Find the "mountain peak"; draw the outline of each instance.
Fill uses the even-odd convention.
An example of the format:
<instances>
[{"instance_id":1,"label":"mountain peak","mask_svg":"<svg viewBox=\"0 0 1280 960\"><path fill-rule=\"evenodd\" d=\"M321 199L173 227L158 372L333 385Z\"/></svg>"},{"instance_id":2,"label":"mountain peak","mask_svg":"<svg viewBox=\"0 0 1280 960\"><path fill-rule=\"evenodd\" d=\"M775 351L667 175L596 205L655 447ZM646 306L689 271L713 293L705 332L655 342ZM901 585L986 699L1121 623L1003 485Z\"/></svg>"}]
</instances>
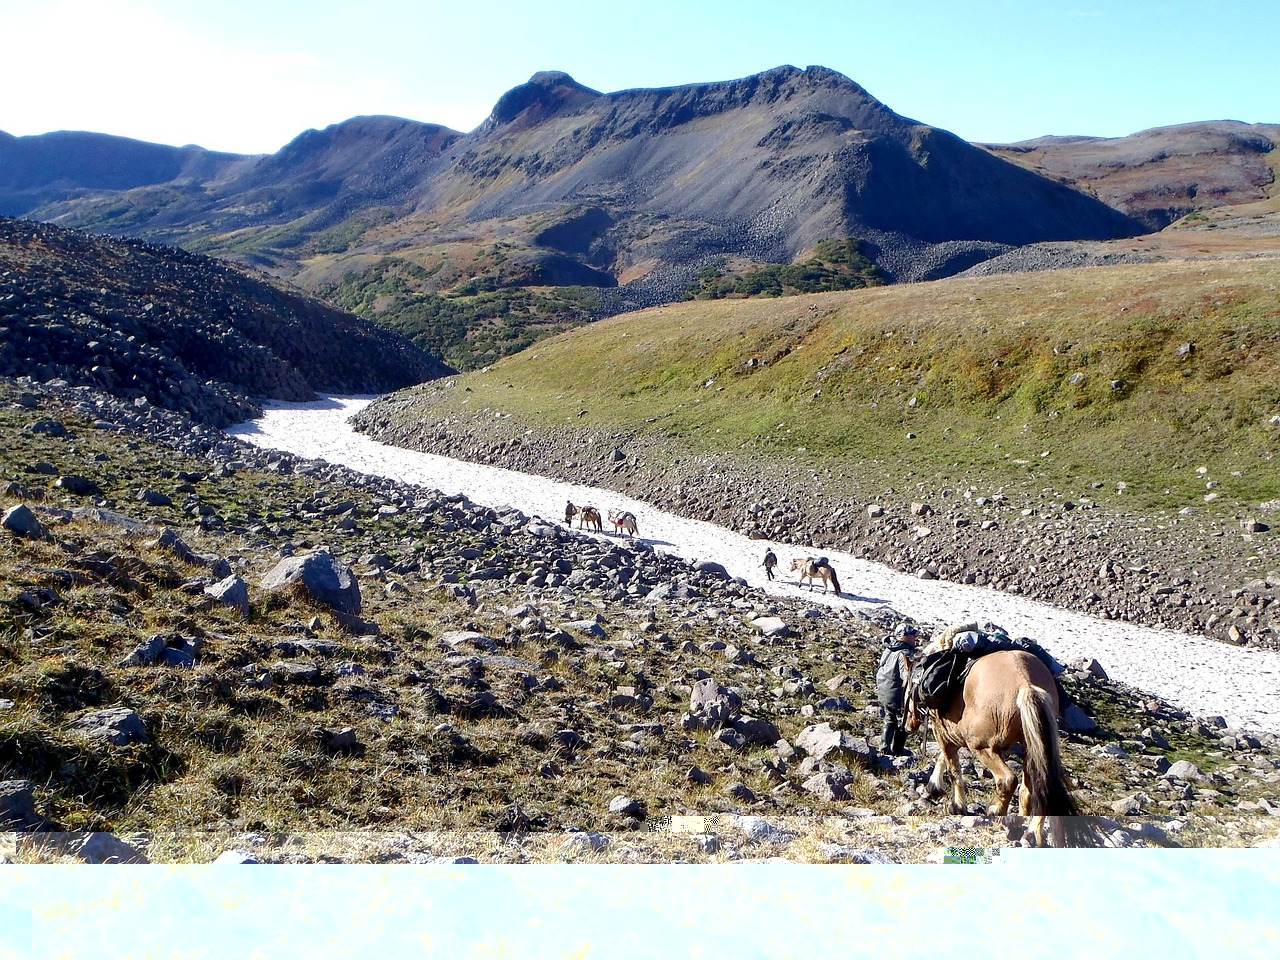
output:
<instances>
[{"instance_id":1,"label":"mountain peak","mask_svg":"<svg viewBox=\"0 0 1280 960\"><path fill-rule=\"evenodd\" d=\"M509 124L521 118L531 125L551 115L580 107L602 96L599 92L578 84L569 74L558 71L543 71L534 74L528 82L509 91L499 99L484 127L489 128Z\"/></svg>"}]
</instances>

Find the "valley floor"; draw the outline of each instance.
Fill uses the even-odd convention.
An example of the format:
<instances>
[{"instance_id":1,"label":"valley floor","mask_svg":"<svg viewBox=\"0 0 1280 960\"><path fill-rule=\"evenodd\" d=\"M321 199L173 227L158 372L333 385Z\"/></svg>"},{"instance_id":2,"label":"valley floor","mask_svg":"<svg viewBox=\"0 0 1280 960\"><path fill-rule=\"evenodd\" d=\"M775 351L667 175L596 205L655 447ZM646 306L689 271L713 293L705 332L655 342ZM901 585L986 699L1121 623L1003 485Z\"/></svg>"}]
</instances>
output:
<instances>
[{"instance_id":1,"label":"valley floor","mask_svg":"<svg viewBox=\"0 0 1280 960\"><path fill-rule=\"evenodd\" d=\"M415 396L415 422L402 422L394 405L373 404L356 416L357 428L384 443L612 491L686 518L708 521L725 528L881 564L918 579L980 586L1096 617L1195 634L1234 645L1280 651L1280 501L1255 505L1235 515L1191 509L1176 513L1109 506L1047 488L1031 478L1018 487L969 490L903 468L897 481L869 480L859 463L834 465L792 457L762 459L752 454L699 453L648 432L612 436L568 426L551 430L510 417L496 418L445 395L431 401Z\"/></svg>"},{"instance_id":2,"label":"valley floor","mask_svg":"<svg viewBox=\"0 0 1280 960\"><path fill-rule=\"evenodd\" d=\"M788 570L791 558L811 555L814 550L788 542L754 539L717 525L664 512L650 503L606 490L389 446L353 431L346 420L366 405L367 399L329 398L312 404L269 404L262 418L227 431L254 444L343 465L367 473L463 494L477 502L559 521L566 502L597 505L603 518L611 511L631 511L639 520L639 539L661 551L692 561L713 561L756 588L773 595L804 599L820 607L853 609L891 625L899 617L908 617L932 629L968 622L996 622L1015 636L1029 636L1043 644L1062 662L1096 659L1111 678L1149 692L1200 716L1223 716L1230 725L1280 733L1280 651L1258 647L1239 647L1199 637L1118 620L1106 620L1003 591L937 579L925 579L833 549L823 551L840 574L843 591L839 598L802 585ZM768 580L760 560L770 547L781 559L775 580Z\"/></svg>"}]
</instances>

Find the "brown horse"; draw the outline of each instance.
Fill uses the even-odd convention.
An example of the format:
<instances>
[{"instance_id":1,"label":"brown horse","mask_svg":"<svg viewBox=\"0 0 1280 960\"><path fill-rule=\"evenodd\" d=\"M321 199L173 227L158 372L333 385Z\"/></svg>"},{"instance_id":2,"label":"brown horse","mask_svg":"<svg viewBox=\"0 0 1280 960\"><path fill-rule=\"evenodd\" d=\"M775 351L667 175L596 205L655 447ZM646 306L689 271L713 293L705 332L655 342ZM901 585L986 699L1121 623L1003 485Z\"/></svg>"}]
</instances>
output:
<instances>
[{"instance_id":1,"label":"brown horse","mask_svg":"<svg viewBox=\"0 0 1280 960\"><path fill-rule=\"evenodd\" d=\"M598 532L602 532L602 520L600 512L595 506L586 505L580 508L579 515L579 529L593 528Z\"/></svg>"},{"instance_id":2,"label":"brown horse","mask_svg":"<svg viewBox=\"0 0 1280 960\"><path fill-rule=\"evenodd\" d=\"M571 527L573 519L577 516L579 523L579 529L592 527L598 532L602 532L602 522L599 510L593 506L588 505L579 507L570 502L566 503L565 516L565 524Z\"/></svg>"},{"instance_id":3,"label":"brown horse","mask_svg":"<svg viewBox=\"0 0 1280 960\"><path fill-rule=\"evenodd\" d=\"M792 560L790 570L798 574L798 582L809 581L808 585L811 590L815 580L822 580L824 584L824 595L827 591L827 587L829 583L837 596L841 594L840 584L834 568L824 558L798 557Z\"/></svg>"},{"instance_id":4,"label":"brown horse","mask_svg":"<svg viewBox=\"0 0 1280 960\"><path fill-rule=\"evenodd\" d=\"M638 527L634 514L629 511L618 512L611 509L608 513L608 518L614 528L614 533L617 534L625 531L629 535L633 537L637 535Z\"/></svg>"},{"instance_id":5,"label":"brown horse","mask_svg":"<svg viewBox=\"0 0 1280 960\"><path fill-rule=\"evenodd\" d=\"M1005 762L1004 753L1015 744L1024 745L1023 784L1019 813L1031 817L1035 841L1043 847L1045 820L1049 819L1056 845L1087 843L1088 831L1081 824L1062 762L1057 720L1058 707L1056 687L1048 668L1036 657L1021 650L999 650L973 660L962 689L944 710L926 710L919 700L919 676L909 678L903 714L908 731L918 730L928 718L941 749L927 787L932 797L944 793L943 770L951 771L954 796L947 810L953 814L966 812L965 787L958 761L959 747L967 747L996 779L995 797L986 812L991 815L1006 816L1018 778Z\"/></svg>"}]
</instances>

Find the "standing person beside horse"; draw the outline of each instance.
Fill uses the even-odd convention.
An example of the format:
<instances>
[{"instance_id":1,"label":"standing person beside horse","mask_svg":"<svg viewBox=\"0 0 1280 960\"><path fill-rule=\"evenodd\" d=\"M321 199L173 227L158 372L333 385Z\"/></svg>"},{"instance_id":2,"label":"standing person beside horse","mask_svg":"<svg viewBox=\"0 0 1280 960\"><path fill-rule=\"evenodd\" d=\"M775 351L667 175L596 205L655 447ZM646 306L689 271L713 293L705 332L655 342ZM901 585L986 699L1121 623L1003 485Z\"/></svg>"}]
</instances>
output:
<instances>
[{"instance_id":1,"label":"standing person beside horse","mask_svg":"<svg viewBox=\"0 0 1280 960\"><path fill-rule=\"evenodd\" d=\"M565 516L565 524L571 528L573 517L578 517L579 529L593 528L598 532L602 532L602 521L598 508L590 505L579 507L570 502L566 503Z\"/></svg>"},{"instance_id":2,"label":"standing person beside horse","mask_svg":"<svg viewBox=\"0 0 1280 960\"><path fill-rule=\"evenodd\" d=\"M899 626L894 634L883 638L885 649L880 658L875 675L876 691L881 710L883 725L880 749L885 755L900 756L905 752L906 730L903 717L907 686L911 670L911 664L919 639L919 631L913 624L905 623Z\"/></svg>"},{"instance_id":3,"label":"standing person beside horse","mask_svg":"<svg viewBox=\"0 0 1280 960\"><path fill-rule=\"evenodd\" d=\"M776 554L772 549L767 549L763 558L763 565L766 571L767 580L772 581L774 578L774 570L777 565L778 561Z\"/></svg>"}]
</instances>

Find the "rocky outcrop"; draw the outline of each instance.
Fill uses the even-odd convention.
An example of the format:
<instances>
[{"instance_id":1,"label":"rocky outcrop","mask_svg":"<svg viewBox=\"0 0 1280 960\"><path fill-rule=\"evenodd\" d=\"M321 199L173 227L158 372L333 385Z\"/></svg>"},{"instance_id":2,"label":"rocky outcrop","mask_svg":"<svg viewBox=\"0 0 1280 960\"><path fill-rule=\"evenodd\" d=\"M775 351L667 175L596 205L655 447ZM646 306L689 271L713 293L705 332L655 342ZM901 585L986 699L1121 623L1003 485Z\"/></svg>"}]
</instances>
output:
<instances>
[{"instance_id":1,"label":"rocky outcrop","mask_svg":"<svg viewBox=\"0 0 1280 960\"><path fill-rule=\"evenodd\" d=\"M221 425L246 419L258 409L252 398L311 400L315 391L345 393L378 392L441 376L451 370L397 335L304 296L205 257L145 243L99 238L29 221L0 219L0 374L91 385L146 406L155 405L183 412L200 421Z\"/></svg>"}]
</instances>

